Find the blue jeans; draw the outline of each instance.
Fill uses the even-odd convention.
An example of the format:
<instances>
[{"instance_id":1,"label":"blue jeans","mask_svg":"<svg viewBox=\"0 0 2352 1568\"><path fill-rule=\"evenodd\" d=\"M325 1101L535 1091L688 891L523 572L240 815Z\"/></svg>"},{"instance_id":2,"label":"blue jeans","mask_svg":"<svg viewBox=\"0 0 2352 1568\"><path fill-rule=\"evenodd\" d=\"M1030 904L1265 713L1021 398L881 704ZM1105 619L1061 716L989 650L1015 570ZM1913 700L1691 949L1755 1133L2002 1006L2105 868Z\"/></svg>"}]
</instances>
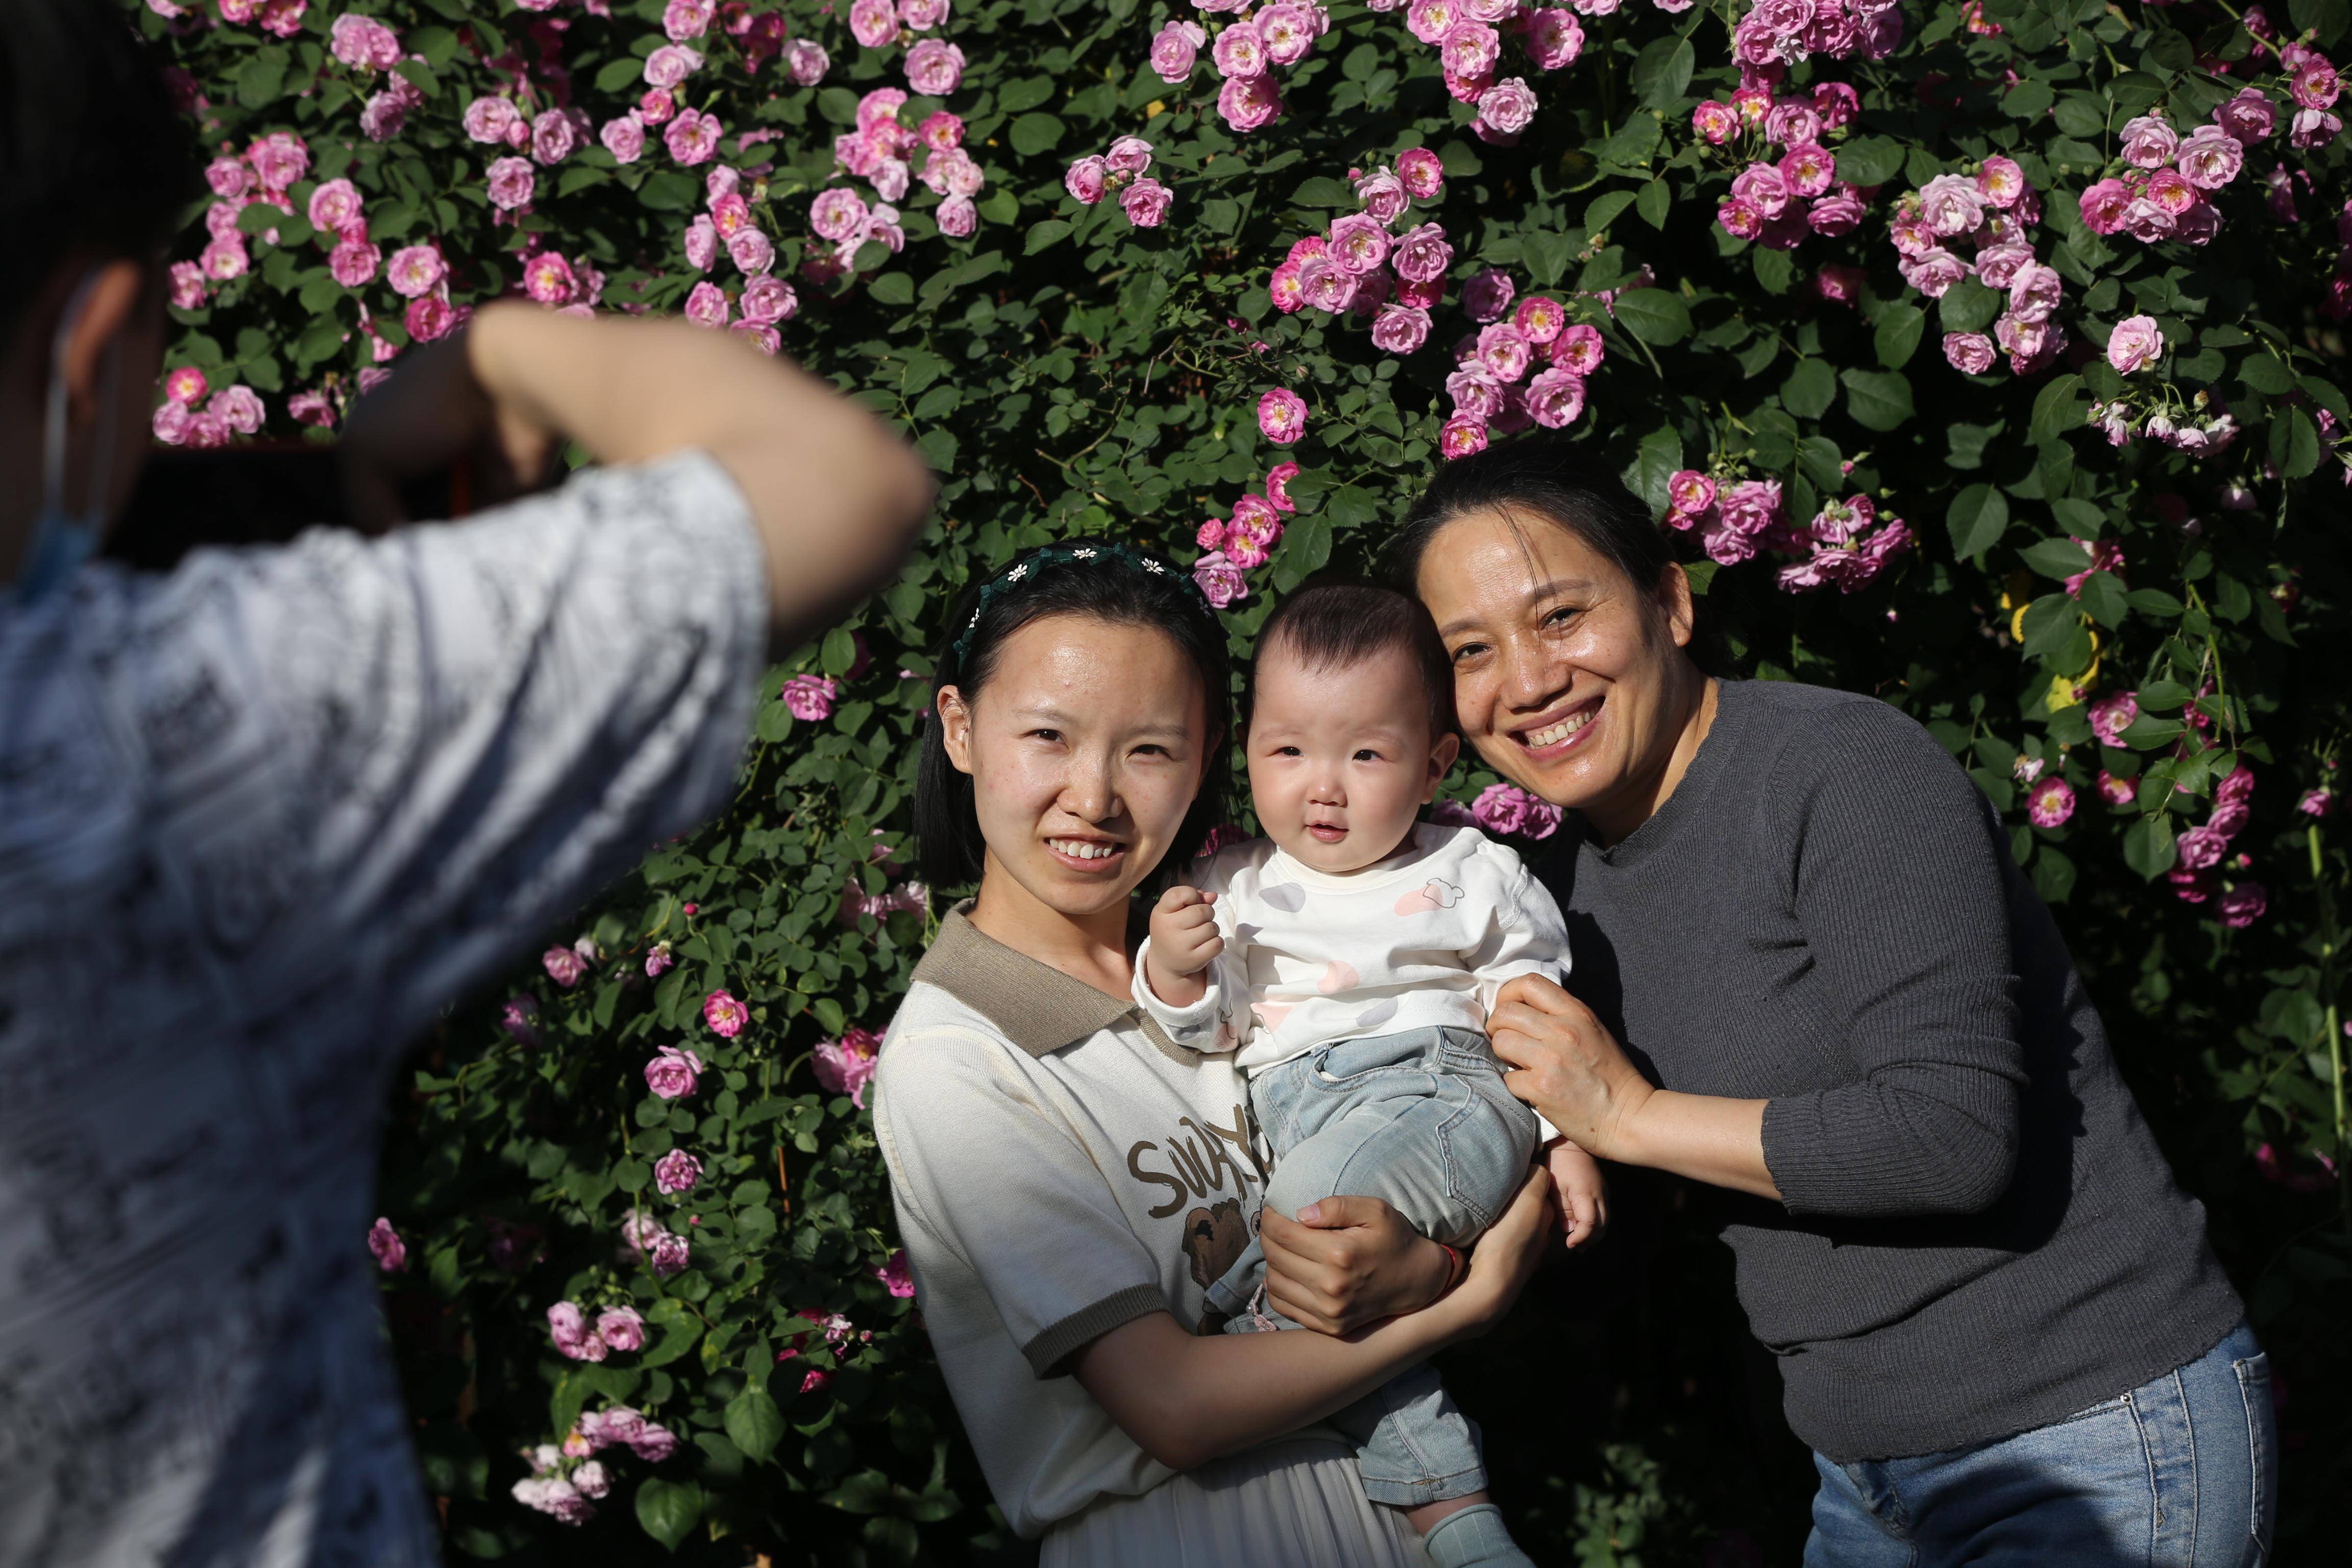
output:
<instances>
[{"instance_id":1,"label":"blue jeans","mask_svg":"<svg viewBox=\"0 0 2352 1568\"><path fill-rule=\"evenodd\" d=\"M1805 1568L1935 1568L1938 1565L2132 1564L2137 1568L2257 1568L2268 1559L2275 1515L2277 1454L2268 1363L2249 1327L2242 1323L2202 1357L2137 1388L2042 1427L1972 1447L1921 1457L1843 1464L1814 1455L1821 1479Z\"/></svg>"},{"instance_id":2,"label":"blue jeans","mask_svg":"<svg viewBox=\"0 0 2352 1568\"><path fill-rule=\"evenodd\" d=\"M1449 1245L1467 1245L1499 1217L1525 1180L1538 1135L1535 1115L1509 1094L1482 1032L1457 1028L1430 1028L1325 1046L1251 1077L1252 1108L1276 1157L1264 1203L1285 1215L1335 1194L1383 1197L1424 1235ZM1467 1494L1486 1485L1475 1426L1448 1398L1433 1368L1410 1370L1334 1417L1330 1423L1356 1444L1365 1495L1376 1502L1409 1507ZM1262 1243L1256 1239L1207 1294L1211 1306L1232 1316L1226 1331L1251 1331L1261 1326L1251 1307L1265 1271ZM1297 1327L1268 1306L1265 1308L1274 1328Z\"/></svg>"}]
</instances>

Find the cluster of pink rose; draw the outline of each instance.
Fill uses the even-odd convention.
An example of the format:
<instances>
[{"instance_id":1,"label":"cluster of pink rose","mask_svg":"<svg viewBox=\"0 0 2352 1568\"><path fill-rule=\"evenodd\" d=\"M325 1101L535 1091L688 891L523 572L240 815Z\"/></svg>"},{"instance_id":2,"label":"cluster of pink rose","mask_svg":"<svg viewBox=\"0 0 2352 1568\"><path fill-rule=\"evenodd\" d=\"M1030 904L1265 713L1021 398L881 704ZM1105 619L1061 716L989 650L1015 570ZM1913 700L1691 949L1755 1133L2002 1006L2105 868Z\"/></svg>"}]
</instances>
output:
<instances>
[{"instance_id":1,"label":"cluster of pink rose","mask_svg":"<svg viewBox=\"0 0 2352 1568\"><path fill-rule=\"evenodd\" d=\"M2201 391L2184 407L2168 389L2158 393L2135 392L2110 401L2094 403L2087 411L2086 423L2100 429L2114 447L2127 446L2137 434L2158 440L2192 457L2214 456L2227 449L2240 432L2233 416L2225 410L2214 413L2209 395ZM2133 375L2155 363L2164 354L2165 340L2157 321L2144 314L2126 318L2111 330L2105 353L2110 365L2121 374Z\"/></svg>"},{"instance_id":2,"label":"cluster of pink rose","mask_svg":"<svg viewBox=\"0 0 2352 1568\"><path fill-rule=\"evenodd\" d=\"M2055 362L2067 339L2055 316L2064 293L2063 278L2053 268L2036 259L2028 231L2042 218L2042 199L2015 161L1998 154L1983 159L1973 174L1942 173L1897 201L1889 236L1900 256L1899 269L1906 282L1929 299L1939 299L1968 276L2008 297L1990 335L1977 331L1947 333L1943 347L1948 362L1966 374L1984 374L1999 354L2007 354L2013 374L2034 374Z\"/></svg>"},{"instance_id":3,"label":"cluster of pink rose","mask_svg":"<svg viewBox=\"0 0 2352 1568\"><path fill-rule=\"evenodd\" d=\"M776 324L797 313L799 298L792 286L772 273L776 254L773 241L759 226L742 190L741 176L737 169L721 165L705 177L706 210L693 218L684 230L683 246L688 262L699 271L711 271L722 251L743 279L733 296L710 279L697 282L688 293L683 312L688 322L712 329L727 328L756 344L764 353L774 354L781 345Z\"/></svg>"},{"instance_id":4,"label":"cluster of pink rose","mask_svg":"<svg viewBox=\"0 0 2352 1568\"><path fill-rule=\"evenodd\" d=\"M1498 783L1483 789L1466 810L1455 803L1446 803L1435 815L1441 821L1458 822L1465 818L1487 833L1541 840L1558 831L1563 818L1562 809L1516 785Z\"/></svg>"},{"instance_id":5,"label":"cluster of pink rose","mask_svg":"<svg viewBox=\"0 0 2352 1568\"><path fill-rule=\"evenodd\" d=\"M1272 272L1267 286L1274 305L1287 315L1307 307L1335 316L1344 312L1373 317L1372 341L1386 353L1402 355L1418 351L1431 330L1430 310L1443 299L1444 277L1454 256L1441 226L1427 222L1393 235L1413 201L1435 201L1443 196L1444 177L1439 155L1424 147L1401 153L1395 165L1349 171L1360 210L1337 218L1326 233L1299 239Z\"/></svg>"},{"instance_id":6,"label":"cluster of pink rose","mask_svg":"<svg viewBox=\"0 0 2352 1568\"><path fill-rule=\"evenodd\" d=\"M410 110L425 102L424 92L396 70L404 59L423 63L423 56L404 53L399 38L392 28L375 17L347 12L336 17L330 29L330 52L335 59L365 81L382 76L383 84L364 100L360 118L361 129L373 141L384 142L399 133Z\"/></svg>"},{"instance_id":7,"label":"cluster of pink rose","mask_svg":"<svg viewBox=\"0 0 2352 1568\"><path fill-rule=\"evenodd\" d=\"M368 1248L383 1272L393 1273L405 1270L407 1257L405 1245L388 1218L379 1216L371 1226L366 1238Z\"/></svg>"},{"instance_id":8,"label":"cluster of pink rose","mask_svg":"<svg viewBox=\"0 0 2352 1568\"><path fill-rule=\"evenodd\" d=\"M1743 86L1726 100L1707 100L1693 110L1693 130L1708 143L1747 154L1749 161L1734 180L1730 193L1717 206L1717 223L1727 233L1775 249L1792 250L1809 235L1841 236L1853 231L1864 215L1871 192L1836 178L1835 155L1822 144L1823 135L1850 124L1859 110L1858 95L1843 82L1817 83L1809 97L1775 98L1768 85Z\"/></svg>"},{"instance_id":9,"label":"cluster of pink rose","mask_svg":"<svg viewBox=\"0 0 2352 1568\"><path fill-rule=\"evenodd\" d=\"M812 247L803 264L803 277L821 284L852 270L859 249L868 242L879 243L893 255L906 244L900 212L893 204L903 197L914 175L910 159L918 149L929 150L921 178L943 198L934 216L942 232L954 238L969 235L977 223L974 196L985 182L982 172L963 147L964 127L961 118L943 110L928 116L919 127L910 130L898 117L908 96L902 89L887 88L867 92L857 106L855 130L835 138L837 171L869 183L876 199L870 203L848 185L827 186L814 198L810 214L812 231L831 248Z\"/></svg>"},{"instance_id":10,"label":"cluster of pink rose","mask_svg":"<svg viewBox=\"0 0 2352 1568\"><path fill-rule=\"evenodd\" d=\"M822 1334L828 1350L837 1358L852 1342L870 1343L874 1335L872 1330L858 1330L845 1314L804 1308L796 1310L793 1315L813 1325L810 1329L789 1334L773 1358L777 1364L800 1357L812 1334ZM904 1250L894 1253L890 1262L905 1273L907 1287L902 1292L890 1279L888 1267L874 1271L890 1286L893 1296L912 1296L911 1272L906 1272ZM798 1391L803 1394L824 1388L832 1381L829 1372L812 1367L805 1372Z\"/></svg>"},{"instance_id":11,"label":"cluster of pink rose","mask_svg":"<svg viewBox=\"0 0 2352 1568\"><path fill-rule=\"evenodd\" d=\"M1245 493L1234 502L1229 518L1206 520L1197 529L1194 542L1203 552L1192 564L1193 578L1212 605L1221 609L1248 595L1244 571L1265 565L1284 531L1283 518L1296 510L1296 504L1286 494L1286 484L1301 471L1298 463L1284 461L1270 468L1260 490Z\"/></svg>"},{"instance_id":12,"label":"cluster of pink rose","mask_svg":"<svg viewBox=\"0 0 2352 1568\"><path fill-rule=\"evenodd\" d=\"M1892 54L1904 37L1904 20L1897 0L1755 0L1733 30L1734 56L1745 78L1780 79L1788 66L1817 53L1837 58L1882 59Z\"/></svg>"},{"instance_id":13,"label":"cluster of pink rose","mask_svg":"<svg viewBox=\"0 0 2352 1568\"><path fill-rule=\"evenodd\" d=\"M843 924L855 926L861 918L886 920L891 913L903 911L925 916L929 911L929 889L920 880L908 880L877 894L868 894L854 878L845 887L837 917Z\"/></svg>"},{"instance_id":14,"label":"cluster of pink rose","mask_svg":"<svg viewBox=\"0 0 2352 1568\"><path fill-rule=\"evenodd\" d=\"M863 1027L849 1027L840 1038L821 1041L813 1048L812 1068L821 1085L833 1093L847 1096L857 1108L864 1109L864 1094L877 1067L881 1036Z\"/></svg>"},{"instance_id":15,"label":"cluster of pink rose","mask_svg":"<svg viewBox=\"0 0 2352 1568\"><path fill-rule=\"evenodd\" d=\"M291 38L302 31L301 22L308 11L308 0L217 0L217 23L250 25L280 38ZM177 20L190 16L190 10L170 0L145 0L148 10L167 20Z\"/></svg>"},{"instance_id":16,"label":"cluster of pink rose","mask_svg":"<svg viewBox=\"0 0 2352 1568\"><path fill-rule=\"evenodd\" d=\"M542 968L559 987L570 989L586 974L590 966L603 959L602 950L592 935L583 934L569 946L555 946L546 951L541 957Z\"/></svg>"},{"instance_id":17,"label":"cluster of pink rose","mask_svg":"<svg viewBox=\"0 0 2352 1568\"><path fill-rule=\"evenodd\" d=\"M1149 173L1154 157L1151 142L1129 134L1114 140L1106 153L1082 155L1066 170L1064 184L1068 194L1082 205L1094 205L1114 191L1131 226L1138 228L1160 227L1172 202L1172 191Z\"/></svg>"},{"instance_id":18,"label":"cluster of pink rose","mask_svg":"<svg viewBox=\"0 0 2352 1568\"><path fill-rule=\"evenodd\" d=\"M2177 841L2179 863L2167 876L2182 901L2199 905L2218 898L2218 910L2225 926L2245 928L2266 912L2266 892L2261 883L2250 880L2223 881L2223 872L2251 868L2252 858L2242 852L2231 857L2229 847L2251 819L2248 802L2255 784L2254 774L2242 762L2215 787L2214 804L2205 822L2179 833Z\"/></svg>"},{"instance_id":19,"label":"cluster of pink rose","mask_svg":"<svg viewBox=\"0 0 2352 1568\"><path fill-rule=\"evenodd\" d=\"M546 1314L554 1348L566 1358L599 1363L612 1352L629 1352L643 1349L646 1337L643 1317L633 1308L624 1306L603 1309L591 1324L579 1303L566 1300L548 1307Z\"/></svg>"},{"instance_id":20,"label":"cluster of pink rose","mask_svg":"<svg viewBox=\"0 0 2352 1568\"><path fill-rule=\"evenodd\" d=\"M1566 304L1544 294L1529 296L1510 309L1517 289L1507 274L1491 268L1474 278L1465 289L1464 304L1473 321L1485 323L1476 332L1465 335L1455 347L1456 368L1445 382L1453 410L1440 429L1440 454L1449 461L1485 448L1491 432L1507 435L1533 425L1559 429L1576 421L1585 409L1587 381L1603 363L1606 351L1597 327L1569 321Z\"/></svg>"},{"instance_id":21,"label":"cluster of pink rose","mask_svg":"<svg viewBox=\"0 0 2352 1568\"><path fill-rule=\"evenodd\" d=\"M943 25L950 11L950 0L855 0L848 12L852 35L863 47L877 48L912 40L916 36L931 32Z\"/></svg>"},{"instance_id":22,"label":"cluster of pink rose","mask_svg":"<svg viewBox=\"0 0 2352 1568\"><path fill-rule=\"evenodd\" d=\"M1877 577L1890 560L1912 546L1913 535L1906 521L1892 515L1881 517L1872 498L1861 495L1829 501L1801 528L1790 521L1779 480L1723 480L1695 470L1680 470L1670 477L1668 524L1680 531L1696 531L1705 553L1720 565L1752 560L1760 549L1803 558L1779 568L1778 582L1786 592L1804 592L1833 584L1845 593L1856 592Z\"/></svg>"},{"instance_id":23,"label":"cluster of pink rose","mask_svg":"<svg viewBox=\"0 0 2352 1568\"><path fill-rule=\"evenodd\" d=\"M1405 25L1413 37L1438 51L1447 89L1455 100L1477 107L1472 129L1480 139L1499 145L1514 145L1534 119L1539 101L1524 77L1496 78L1505 31L1516 34L1530 64L1545 74L1563 68L1579 58L1584 44L1582 26L1568 9L1533 7L1517 0L1411 0L1405 7ZM1576 8L1589 15L1604 15L1618 8L1618 0L1580 0ZM1661 5L1662 10L1688 9L1689 0L1678 5Z\"/></svg>"},{"instance_id":24,"label":"cluster of pink rose","mask_svg":"<svg viewBox=\"0 0 2352 1568\"><path fill-rule=\"evenodd\" d=\"M1217 101L1219 113L1233 131L1247 133L1279 119L1283 107L1275 72L1303 61L1331 25L1328 11L1314 0L1276 0L1222 26L1213 37L1197 23L1171 20L1155 36L1150 48L1150 66L1163 81L1175 85L1188 81L1196 68L1198 51L1206 44L1222 81ZM1212 14L1244 11L1249 0L1192 0L1197 9Z\"/></svg>"},{"instance_id":25,"label":"cluster of pink rose","mask_svg":"<svg viewBox=\"0 0 2352 1568\"><path fill-rule=\"evenodd\" d=\"M154 411L152 422L152 434L159 443L212 448L226 445L233 435L252 435L259 430L266 413L259 395L240 382L219 389L205 400L209 384L201 369L184 365L168 372L163 378L164 400Z\"/></svg>"},{"instance_id":26,"label":"cluster of pink rose","mask_svg":"<svg viewBox=\"0 0 2352 1568\"><path fill-rule=\"evenodd\" d=\"M567 1523L580 1524L595 1513L592 1501L607 1496L613 1480L604 1461L594 1456L608 1448L625 1447L644 1463L658 1463L673 1456L679 1446L676 1435L628 1405L608 1405L603 1410L583 1414L562 1445L543 1444L521 1453L532 1474L514 1483L510 1492L517 1501Z\"/></svg>"},{"instance_id":27,"label":"cluster of pink rose","mask_svg":"<svg viewBox=\"0 0 2352 1568\"><path fill-rule=\"evenodd\" d=\"M621 1244L616 1256L619 1262L647 1267L657 1278L667 1278L688 1268L691 1258L688 1240L667 1230L659 1221L640 1210L634 1210L622 1226ZM698 1223L698 1216L689 1216L689 1224Z\"/></svg>"},{"instance_id":28,"label":"cluster of pink rose","mask_svg":"<svg viewBox=\"0 0 2352 1568\"><path fill-rule=\"evenodd\" d=\"M2084 227L2103 237L2123 232L2146 244L2173 239L2202 247L2221 232L2221 215L2207 196L2233 182L2243 170L2247 150L2271 135L2276 116L2269 98L2251 86L2213 110L2213 122L2195 127L2186 137L2179 134L2161 110L2136 117L2122 128L2118 151L2126 168L2120 176L2102 177L2078 198Z\"/></svg>"}]
</instances>

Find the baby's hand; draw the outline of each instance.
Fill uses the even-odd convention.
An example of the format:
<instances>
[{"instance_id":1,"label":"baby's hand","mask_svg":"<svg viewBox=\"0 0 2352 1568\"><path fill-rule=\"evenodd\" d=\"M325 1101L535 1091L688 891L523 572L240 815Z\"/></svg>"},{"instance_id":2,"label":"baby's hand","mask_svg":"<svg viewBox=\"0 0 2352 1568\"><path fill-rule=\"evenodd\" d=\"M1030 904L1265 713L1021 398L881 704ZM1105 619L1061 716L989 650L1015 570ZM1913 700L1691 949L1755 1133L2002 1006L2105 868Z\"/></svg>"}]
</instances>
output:
<instances>
[{"instance_id":1,"label":"baby's hand","mask_svg":"<svg viewBox=\"0 0 2352 1568\"><path fill-rule=\"evenodd\" d=\"M1606 1182L1598 1162L1575 1143L1562 1138L1546 1151L1546 1162L1555 1185L1563 1227L1567 1234L1566 1246L1570 1249L1598 1239L1607 1227Z\"/></svg>"},{"instance_id":2,"label":"baby's hand","mask_svg":"<svg viewBox=\"0 0 2352 1568\"><path fill-rule=\"evenodd\" d=\"M1147 959L1147 980L1153 994L1174 1005L1184 1006L1198 1001L1206 990L1206 982L1198 978L1222 952L1223 942L1217 929L1213 907L1215 895L1192 887L1179 886L1166 889L1155 905L1150 920L1150 946Z\"/></svg>"}]
</instances>

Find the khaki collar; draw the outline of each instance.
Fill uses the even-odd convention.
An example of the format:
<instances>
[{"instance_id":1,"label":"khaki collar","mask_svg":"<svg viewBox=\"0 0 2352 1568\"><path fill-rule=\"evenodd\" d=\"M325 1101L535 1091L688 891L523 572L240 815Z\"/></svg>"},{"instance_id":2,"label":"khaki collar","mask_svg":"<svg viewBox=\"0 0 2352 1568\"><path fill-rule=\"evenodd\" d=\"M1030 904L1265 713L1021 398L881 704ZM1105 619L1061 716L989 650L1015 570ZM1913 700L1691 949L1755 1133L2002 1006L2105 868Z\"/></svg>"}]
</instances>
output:
<instances>
[{"instance_id":1,"label":"khaki collar","mask_svg":"<svg viewBox=\"0 0 2352 1568\"><path fill-rule=\"evenodd\" d=\"M937 986L982 1015L1019 1048L1040 1058L1121 1022L1133 1021L1156 1048L1173 1060L1189 1067L1200 1061L1200 1054L1174 1044L1135 1002L1116 997L1006 945L981 931L967 917L972 901L965 899L945 915L938 936L914 971L913 981Z\"/></svg>"}]
</instances>

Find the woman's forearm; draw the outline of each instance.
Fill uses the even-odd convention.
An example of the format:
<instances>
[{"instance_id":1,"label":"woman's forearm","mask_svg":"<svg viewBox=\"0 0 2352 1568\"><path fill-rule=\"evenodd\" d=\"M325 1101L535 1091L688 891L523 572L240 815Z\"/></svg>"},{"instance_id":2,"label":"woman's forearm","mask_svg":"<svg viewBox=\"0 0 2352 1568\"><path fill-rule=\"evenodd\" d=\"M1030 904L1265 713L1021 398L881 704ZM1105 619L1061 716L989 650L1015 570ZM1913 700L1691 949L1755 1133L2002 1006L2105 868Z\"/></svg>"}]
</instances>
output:
<instances>
[{"instance_id":1,"label":"woman's forearm","mask_svg":"<svg viewBox=\"0 0 2352 1568\"><path fill-rule=\"evenodd\" d=\"M1198 1336L1187 1333L1170 1313L1153 1313L1102 1335L1080 1352L1072 1370L1082 1385L1150 1456L1181 1471L1282 1436L1331 1415L1470 1331L1465 1317L1441 1306L1388 1321L1351 1340L1295 1331Z\"/></svg>"},{"instance_id":2,"label":"woman's forearm","mask_svg":"<svg viewBox=\"0 0 2352 1568\"><path fill-rule=\"evenodd\" d=\"M1659 1089L1650 1093L1619 1125L1610 1148L1593 1152L1622 1163L1668 1171L1701 1182L1779 1201L1781 1195L1764 1159L1762 1135L1765 1100L1706 1096Z\"/></svg>"}]
</instances>

